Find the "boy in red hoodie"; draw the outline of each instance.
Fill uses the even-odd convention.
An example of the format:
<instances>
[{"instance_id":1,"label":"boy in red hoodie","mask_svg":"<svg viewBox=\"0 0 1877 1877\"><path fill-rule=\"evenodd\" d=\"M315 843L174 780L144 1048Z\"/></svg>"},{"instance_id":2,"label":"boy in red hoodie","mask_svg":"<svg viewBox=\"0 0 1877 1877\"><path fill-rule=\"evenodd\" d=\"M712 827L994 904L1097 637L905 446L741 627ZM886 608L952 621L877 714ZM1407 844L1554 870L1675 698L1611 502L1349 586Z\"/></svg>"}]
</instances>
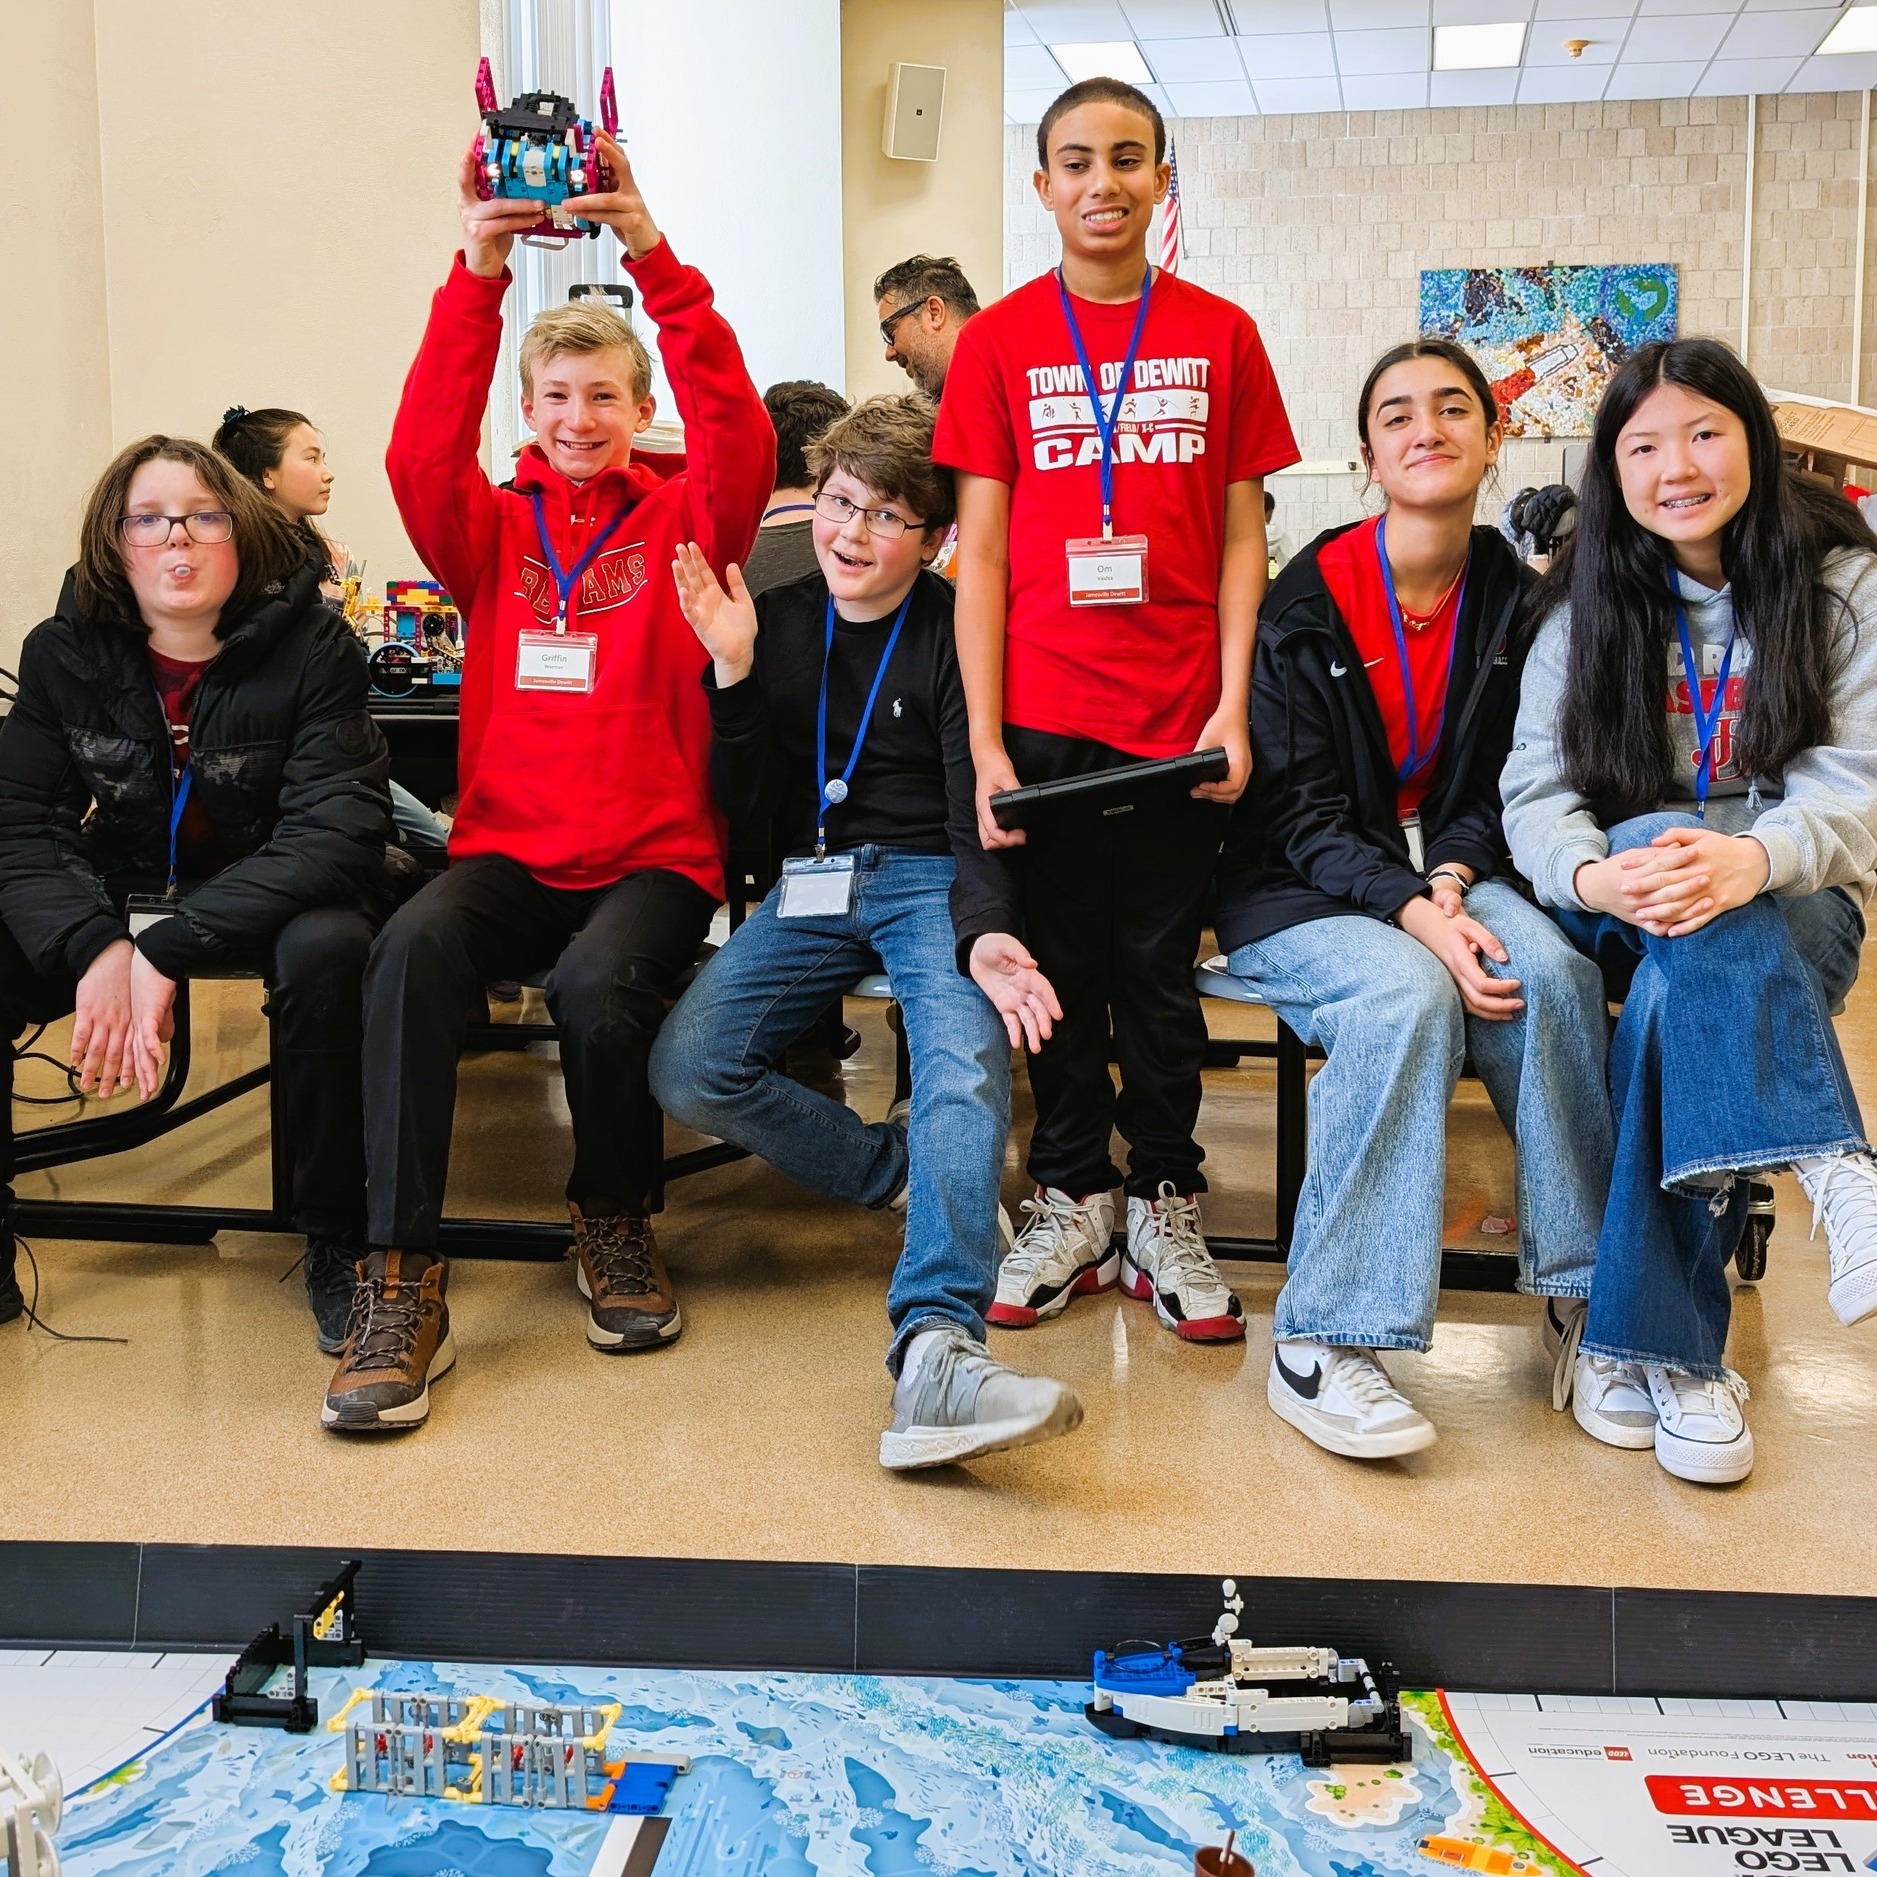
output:
<instances>
[{"instance_id":1,"label":"boy in red hoodie","mask_svg":"<svg viewBox=\"0 0 1877 1877\"><path fill-rule=\"evenodd\" d=\"M409 537L464 611L466 630L459 754L460 799L447 869L392 918L374 949L364 985L369 1230L342 1358L322 1409L322 1424L345 1432L411 1428L428 1415L428 1383L454 1363L439 1237L460 1049L487 982L548 968L546 999L557 1025L576 1152L567 1190L591 1346L612 1353L663 1347L678 1335L682 1319L652 1233L648 1205L663 1148L646 1065L666 1000L696 956L723 891L723 830L708 785L711 729L698 649L667 572L679 543L696 539L716 570L747 553L773 480L774 430L706 282L662 241L618 144L599 138L618 185L567 207L616 233L660 346L686 431L686 471L666 481L632 462L633 440L653 419L649 364L631 329L607 309L566 307L545 313L522 343L523 413L535 433L507 490L491 486L477 455L514 236L538 218L538 204L477 199L471 157L458 174L465 243L435 303L396 418L386 466Z\"/></svg>"}]
</instances>

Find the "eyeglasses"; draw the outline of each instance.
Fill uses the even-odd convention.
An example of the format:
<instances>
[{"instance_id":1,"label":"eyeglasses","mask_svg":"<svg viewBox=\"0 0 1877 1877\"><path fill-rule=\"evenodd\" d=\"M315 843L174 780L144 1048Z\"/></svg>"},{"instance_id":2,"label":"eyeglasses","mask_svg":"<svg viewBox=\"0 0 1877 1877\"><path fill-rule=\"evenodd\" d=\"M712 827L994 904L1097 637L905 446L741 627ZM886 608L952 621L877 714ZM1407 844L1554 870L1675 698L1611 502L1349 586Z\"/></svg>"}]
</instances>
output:
<instances>
[{"instance_id":1,"label":"eyeglasses","mask_svg":"<svg viewBox=\"0 0 1877 1877\"><path fill-rule=\"evenodd\" d=\"M893 311L879 322L879 327L884 343L890 347L894 344L894 330L898 322L908 315L923 308L931 296L924 296Z\"/></svg>"},{"instance_id":2,"label":"eyeglasses","mask_svg":"<svg viewBox=\"0 0 1877 1877\"><path fill-rule=\"evenodd\" d=\"M823 493L815 497L814 507L817 515L846 527L856 514L861 515L869 534L891 539L902 537L914 523L895 511L887 508L863 509L845 497L837 494Z\"/></svg>"},{"instance_id":3,"label":"eyeglasses","mask_svg":"<svg viewBox=\"0 0 1877 1877\"><path fill-rule=\"evenodd\" d=\"M234 531L234 518L230 512L209 510L174 516L159 514L132 514L124 516L119 524L122 537L127 544L140 547L163 545L170 540L174 524L181 522L191 540L201 544L218 544L230 540Z\"/></svg>"}]
</instances>

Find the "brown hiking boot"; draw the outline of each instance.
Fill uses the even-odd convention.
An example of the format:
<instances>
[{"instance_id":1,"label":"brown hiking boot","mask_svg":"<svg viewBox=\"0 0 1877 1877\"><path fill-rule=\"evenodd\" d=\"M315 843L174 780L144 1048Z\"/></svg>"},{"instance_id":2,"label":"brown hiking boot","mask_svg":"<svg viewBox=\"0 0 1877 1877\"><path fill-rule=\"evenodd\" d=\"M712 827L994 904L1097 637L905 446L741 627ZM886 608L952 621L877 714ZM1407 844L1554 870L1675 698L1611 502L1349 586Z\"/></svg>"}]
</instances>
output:
<instances>
[{"instance_id":1,"label":"brown hiking boot","mask_svg":"<svg viewBox=\"0 0 1877 1877\"><path fill-rule=\"evenodd\" d=\"M568 1202L574 1230L573 1258L579 1291L589 1302L588 1342L603 1353L631 1353L665 1346L676 1339L682 1330L682 1315L657 1245L649 1217L624 1212L597 1211L590 1217L579 1205Z\"/></svg>"},{"instance_id":2,"label":"brown hiking boot","mask_svg":"<svg viewBox=\"0 0 1877 1877\"><path fill-rule=\"evenodd\" d=\"M322 1426L342 1432L400 1431L422 1425L429 1411L429 1383L449 1370L455 1359L446 1300L447 1266L442 1256L428 1251L373 1251L360 1262L344 1351L321 1411Z\"/></svg>"}]
</instances>

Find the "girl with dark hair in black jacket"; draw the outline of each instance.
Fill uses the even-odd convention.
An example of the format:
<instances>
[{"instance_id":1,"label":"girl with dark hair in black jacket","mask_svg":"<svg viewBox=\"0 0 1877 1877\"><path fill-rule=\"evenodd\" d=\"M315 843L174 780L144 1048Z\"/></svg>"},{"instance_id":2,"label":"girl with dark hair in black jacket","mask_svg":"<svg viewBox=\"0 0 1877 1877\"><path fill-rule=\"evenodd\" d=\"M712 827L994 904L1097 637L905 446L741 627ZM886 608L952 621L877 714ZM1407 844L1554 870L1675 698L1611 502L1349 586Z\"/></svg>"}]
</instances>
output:
<instances>
[{"instance_id":1,"label":"girl with dark hair in black jacket","mask_svg":"<svg viewBox=\"0 0 1877 1877\"><path fill-rule=\"evenodd\" d=\"M1251 789L1238 806L1220 873L1217 929L1230 964L1296 1032L1328 1054L1310 1089L1310 1153L1284 1289L1277 1302L1267 1397L1274 1411L1328 1451L1376 1459L1425 1448L1436 1431L1386 1374L1378 1349L1428 1349L1438 1304L1447 1107L1468 1046L1519 1151L1520 1289L1546 1296L1553 1338L1568 1332L1589 1290L1603 1190L1583 1167L1610 1160L1601 1053L1558 1043L1602 1011L1599 977L1537 909L1495 878L1503 862L1498 776L1510 743L1526 643L1520 608L1529 576L1496 530L1473 525L1480 489L1503 435L1492 391L1473 358L1451 342L1421 339L1387 352L1369 373L1357 409L1363 459L1388 504L1379 518L1322 536L1284 568L1264 602L1253 660ZM1585 1137L1568 1153L1559 1138L1577 1121Z\"/></svg>"},{"instance_id":2,"label":"girl with dark hair in black jacket","mask_svg":"<svg viewBox=\"0 0 1877 1877\"><path fill-rule=\"evenodd\" d=\"M324 1347L341 1343L364 1204L359 985L366 954L388 904L385 845L390 832L386 748L367 711L362 652L318 591L318 575L289 524L216 453L197 443L157 436L127 447L105 472L86 506L80 555L55 614L25 639L17 699L0 730L0 1013L7 1034L73 1012L72 1063L81 1089L104 1100L135 1085L148 1098L161 1081L178 980L217 966L248 966L267 976L297 1226L308 1234L307 1283ZM0 1315L17 1314L9 1232L0 1237ZM11 1202L13 1136L0 1136L0 1201ZM156 903L126 910L131 894Z\"/></svg>"}]
</instances>

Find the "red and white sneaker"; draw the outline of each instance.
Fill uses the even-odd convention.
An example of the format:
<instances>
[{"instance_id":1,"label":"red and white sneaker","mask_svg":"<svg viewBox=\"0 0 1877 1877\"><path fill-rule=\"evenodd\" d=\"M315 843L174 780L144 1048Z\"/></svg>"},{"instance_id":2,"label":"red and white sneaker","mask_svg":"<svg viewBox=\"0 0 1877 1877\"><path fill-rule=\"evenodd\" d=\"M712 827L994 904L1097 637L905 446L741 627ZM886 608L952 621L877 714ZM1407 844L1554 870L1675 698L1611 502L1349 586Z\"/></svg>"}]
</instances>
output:
<instances>
[{"instance_id":1,"label":"red and white sneaker","mask_svg":"<svg viewBox=\"0 0 1877 1877\"><path fill-rule=\"evenodd\" d=\"M1171 1181L1162 1181L1155 1200L1128 1199L1127 1242L1122 1254L1121 1281L1126 1295L1153 1303L1160 1322L1186 1340L1223 1343L1244 1338L1242 1305L1217 1272L1203 1238L1198 1200L1177 1194Z\"/></svg>"},{"instance_id":2,"label":"red and white sneaker","mask_svg":"<svg viewBox=\"0 0 1877 1877\"><path fill-rule=\"evenodd\" d=\"M1063 1311L1074 1295L1101 1292L1116 1284L1118 1256L1113 1243L1114 1201L1111 1193L1097 1193L1078 1200L1056 1188L1043 1188L1019 1208L1029 1217L999 1269L995 1299L985 1316L988 1324L1006 1328L1030 1327Z\"/></svg>"}]
</instances>

